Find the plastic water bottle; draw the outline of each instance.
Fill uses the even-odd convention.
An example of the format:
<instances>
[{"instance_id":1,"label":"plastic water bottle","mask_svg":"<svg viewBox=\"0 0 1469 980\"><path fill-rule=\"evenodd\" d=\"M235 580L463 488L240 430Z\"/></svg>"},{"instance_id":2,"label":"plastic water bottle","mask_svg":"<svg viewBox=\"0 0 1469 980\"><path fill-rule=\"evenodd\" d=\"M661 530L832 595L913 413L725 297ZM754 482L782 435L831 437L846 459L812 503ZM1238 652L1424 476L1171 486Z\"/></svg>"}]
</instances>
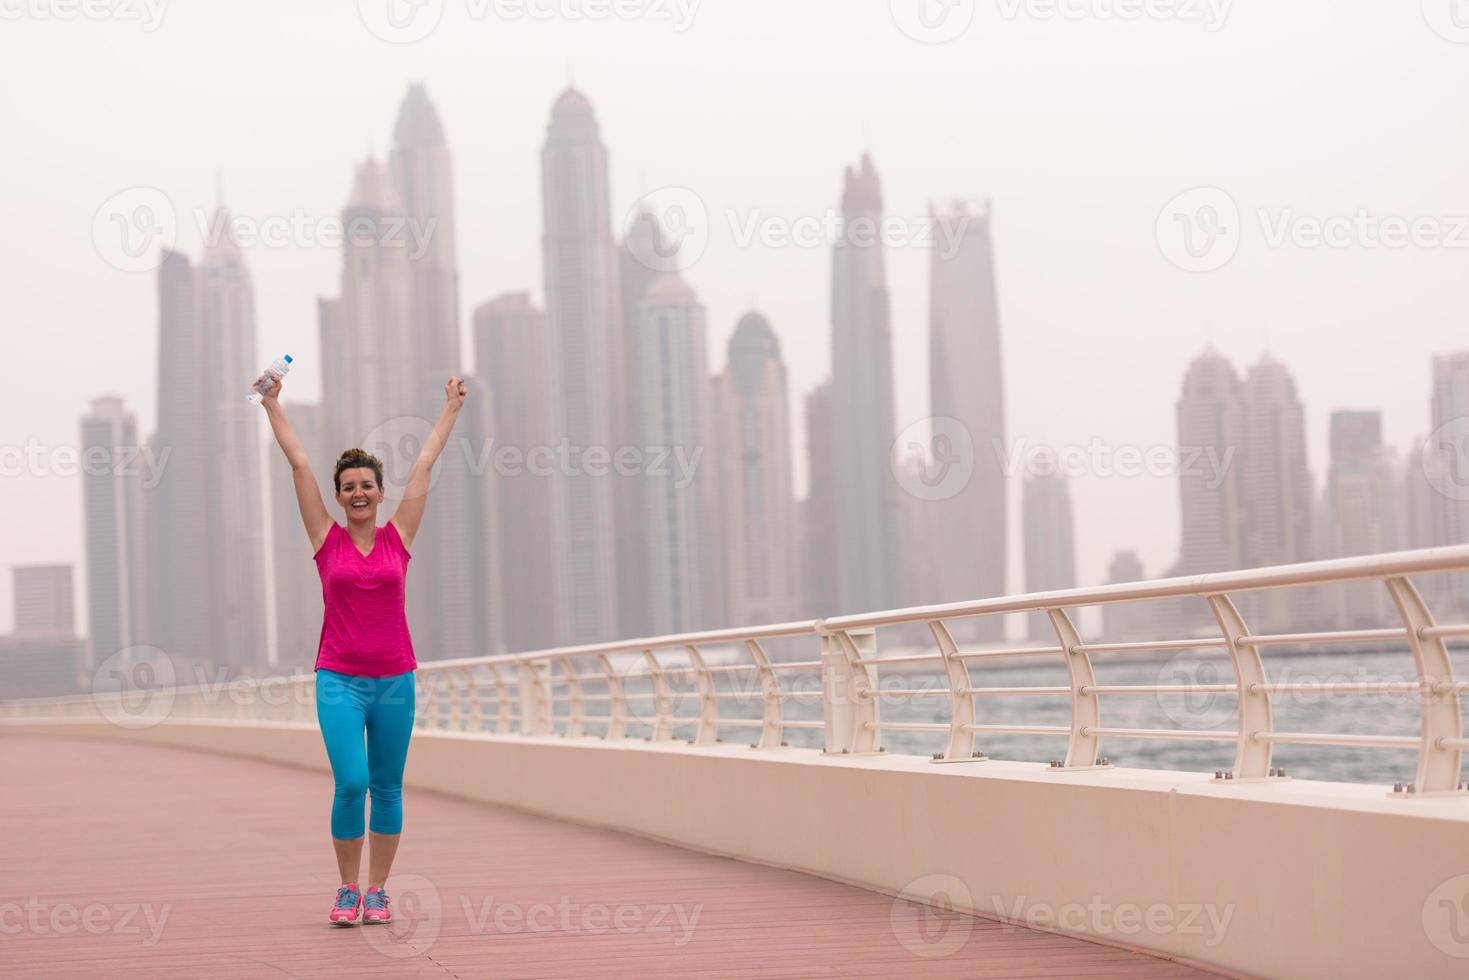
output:
<instances>
[{"instance_id":1,"label":"plastic water bottle","mask_svg":"<svg viewBox=\"0 0 1469 980\"><path fill-rule=\"evenodd\" d=\"M287 354L273 362L263 373L264 377L251 388L247 395L247 400L253 404L258 404L266 393L274 386L274 379L282 379L288 372L293 360L292 356Z\"/></svg>"}]
</instances>

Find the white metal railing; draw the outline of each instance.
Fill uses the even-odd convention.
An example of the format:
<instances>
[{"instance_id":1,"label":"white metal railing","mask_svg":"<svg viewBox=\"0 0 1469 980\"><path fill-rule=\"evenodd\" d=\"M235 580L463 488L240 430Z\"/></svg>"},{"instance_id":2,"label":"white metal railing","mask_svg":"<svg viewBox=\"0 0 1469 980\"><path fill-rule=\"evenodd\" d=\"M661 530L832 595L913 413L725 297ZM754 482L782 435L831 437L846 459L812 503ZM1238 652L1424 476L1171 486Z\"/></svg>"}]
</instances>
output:
<instances>
[{"instance_id":1,"label":"white metal railing","mask_svg":"<svg viewBox=\"0 0 1469 980\"><path fill-rule=\"evenodd\" d=\"M421 662L417 672L417 727L461 733L672 740L711 745L738 731L757 749L779 749L788 730L818 729L827 754L881 753L883 732L926 732L946 736L946 748L933 757L943 762L982 759L975 738L988 733L1064 737L1066 753L1049 768L1064 771L1106 766L1099 750L1103 739L1150 739L1234 743L1235 763L1215 776L1222 781L1272 780L1285 774L1271 763L1273 748L1281 744L1418 750L1416 778L1400 792L1421 794L1459 791L1465 739L1460 701L1469 684L1455 679L1446 639L1469 636L1469 624L1438 624L1411 577L1469 570L1469 545L895 610L742 629L720 630L462 660ZM226 685L0 703L0 721L107 717L114 721L178 719L311 723L315 680L308 674ZM1240 611L1239 594L1349 583L1371 582L1388 593L1403 625L1382 629L1253 634ZM1420 707L1419 736L1285 732L1274 727L1271 696L1308 690L1370 695L1412 694ZM1416 680L1310 684L1272 682L1264 671L1261 647L1370 642L1405 642L1415 665ZM1219 635L1122 642L1085 643L1072 618L1076 608L1194 597L1207 603ZM1092 655L1205 649L1223 650L1233 664L1234 684L1098 685ZM1113 696L1169 697L1203 693L1234 695L1236 724L1230 731L1104 727L1101 699ZM958 621L1019 613L1044 613L1056 633L1056 645L960 649L951 626ZM1015 656L1065 662L1066 686L982 687L971 680L972 663ZM1069 698L1069 726L983 723L979 706L985 698ZM904 624L926 624L937 645L934 653L880 657L875 630ZM880 702L897 696L942 699L949 705L947 723L882 721ZM906 677L923 664L944 680L939 688L880 687L880 671ZM792 640L811 652L796 659L771 659L767 644ZM786 705L803 700L820 706L820 718L788 718ZM145 712L124 702L149 699Z\"/></svg>"}]
</instances>

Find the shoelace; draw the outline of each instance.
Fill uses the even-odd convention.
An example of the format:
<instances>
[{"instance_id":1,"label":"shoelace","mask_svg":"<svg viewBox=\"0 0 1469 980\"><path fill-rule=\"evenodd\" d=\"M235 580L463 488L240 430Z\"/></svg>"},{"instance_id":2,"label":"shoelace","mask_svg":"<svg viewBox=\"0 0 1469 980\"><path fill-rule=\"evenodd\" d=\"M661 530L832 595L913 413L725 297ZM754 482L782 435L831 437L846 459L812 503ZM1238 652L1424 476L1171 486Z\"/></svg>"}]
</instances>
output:
<instances>
[{"instance_id":1,"label":"shoelace","mask_svg":"<svg viewBox=\"0 0 1469 980\"><path fill-rule=\"evenodd\" d=\"M344 909L348 910L356 908L359 896L356 891L347 886L341 886L338 891L335 907L338 909Z\"/></svg>"},{"instance_id":2,"label":"shoelace","mask_svg":"<svg viewBox=\"0 0 1469 980\"><path fill-rule=\"evenodd\" d=\"M374 891L369 891L364 898L365 908L374 909L386 909L388 902L388 896L385 890L379 889Z\"/></svg>"}]
</instances>

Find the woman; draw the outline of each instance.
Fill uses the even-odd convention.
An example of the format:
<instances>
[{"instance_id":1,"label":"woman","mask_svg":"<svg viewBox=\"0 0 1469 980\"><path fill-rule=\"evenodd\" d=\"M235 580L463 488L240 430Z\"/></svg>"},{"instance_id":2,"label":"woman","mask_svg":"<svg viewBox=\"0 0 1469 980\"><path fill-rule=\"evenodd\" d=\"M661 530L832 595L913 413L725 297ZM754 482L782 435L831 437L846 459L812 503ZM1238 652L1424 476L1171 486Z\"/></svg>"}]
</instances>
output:
<instances>
[{"instance_id":1,"label":"woman","mask_svg":"<svg viewBox=\"0 0 1469 980\"><path fill-rule=\"evenodd\" d=\"M390 921L393 913L384 886L400 841L402 777L415 714L415 657L405 615L405 581L412 543L422 521L433 466L447 442L467 395L463 380L453 376L445 386L446 404L411 470L403 498L390 522L378 528L377 511L384 499L382 462L362 449L347 449L335 463L336 500L347 516L345 529L328 515L308 458L279 403L279 379L262 400L276 439L291 466L300 513L311 542L323 587L324 617L315 670L317 716L336 784L330 828L341 880L328 920L342 926ZM364 834L364 795L371 791L369 879L365 895L358 885Z\"/></svg>"}]
</instances>

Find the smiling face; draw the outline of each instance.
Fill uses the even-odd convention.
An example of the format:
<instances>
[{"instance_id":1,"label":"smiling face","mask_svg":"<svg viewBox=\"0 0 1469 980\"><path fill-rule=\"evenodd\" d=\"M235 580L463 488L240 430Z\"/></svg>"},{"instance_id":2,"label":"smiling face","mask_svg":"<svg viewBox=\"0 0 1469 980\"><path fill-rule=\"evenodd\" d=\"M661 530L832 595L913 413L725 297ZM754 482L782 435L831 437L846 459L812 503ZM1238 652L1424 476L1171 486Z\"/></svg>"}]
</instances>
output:
<instances>
[{"instance_id":1,"label":"smiling face","mask_svg":"<svg viewBox=\"0 0 1469 980\"><path fill-rule=\"evenodd\" d=\"M376 524L377 509L384 499L384 491L370 466L345 469L340 473L337 499L350 521Z\"/></svg>"}]
</instances>

